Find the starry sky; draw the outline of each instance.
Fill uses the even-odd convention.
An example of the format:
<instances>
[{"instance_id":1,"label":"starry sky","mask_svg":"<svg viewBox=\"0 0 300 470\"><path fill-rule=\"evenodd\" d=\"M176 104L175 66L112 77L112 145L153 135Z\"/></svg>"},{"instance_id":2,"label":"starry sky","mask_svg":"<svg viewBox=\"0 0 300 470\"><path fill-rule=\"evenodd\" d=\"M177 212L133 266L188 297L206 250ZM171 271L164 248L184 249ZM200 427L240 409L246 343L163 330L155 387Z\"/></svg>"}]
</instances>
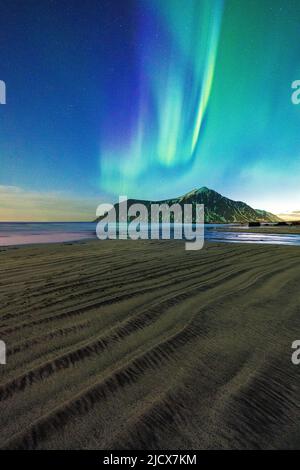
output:
<instances>
[{"instance_id":1,"label":"starry sky","mask_svg":"<svg viewBox=\"0 0 300 470\"><path fill-rule=\"evenodd\" d=\"M300 78L300 1L295 0L89 0L82 2L75 0L0 0L0 80L6 81L7 105L0 105L0 220L93 220L98 203L106 201L115 202L120 194L130 197L157 199L179 196L197 187L207 186L227 196L276 213L300 210L299 178L300 174L300 107L291 103L291 83Z\"/></svg>"}]
</instances>

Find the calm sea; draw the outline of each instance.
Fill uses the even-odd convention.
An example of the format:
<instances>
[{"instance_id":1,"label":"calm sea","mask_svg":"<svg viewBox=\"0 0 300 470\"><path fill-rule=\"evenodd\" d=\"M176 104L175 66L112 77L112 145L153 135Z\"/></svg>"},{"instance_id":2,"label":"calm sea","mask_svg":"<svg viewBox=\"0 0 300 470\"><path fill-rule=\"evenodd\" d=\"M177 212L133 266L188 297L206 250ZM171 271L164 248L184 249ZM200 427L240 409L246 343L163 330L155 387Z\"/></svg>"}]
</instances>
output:
<instances>
[{"instance_id":1,"label":"calm sea","mask_svg":"<svg viewBox=\"0 0 300 470\"><path fill-rule=\"evenodd\" d=\"M68 242L86 239L97 239L96 234L96 223L82 222L52 222L38 223L20 222L16 223L4 222L0 222L0 246L18 245L42 243ZM300 235L284 235L249 233L245 232L241 233L234 232L222 231L222 226L227 228L233 225L205 225L205 241L213 241L237 243L259 243L270 244L293 245L300 245Z\"/></svg>"}]
</instances>

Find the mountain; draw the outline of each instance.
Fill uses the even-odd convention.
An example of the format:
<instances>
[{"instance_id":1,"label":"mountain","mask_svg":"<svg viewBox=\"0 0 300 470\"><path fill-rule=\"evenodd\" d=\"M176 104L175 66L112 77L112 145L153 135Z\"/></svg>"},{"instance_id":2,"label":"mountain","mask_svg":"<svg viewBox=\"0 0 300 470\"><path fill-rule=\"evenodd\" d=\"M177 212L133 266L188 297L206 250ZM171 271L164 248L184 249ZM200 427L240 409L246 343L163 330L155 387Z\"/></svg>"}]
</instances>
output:
<instances>
[{"instance_id":1,"label":"mountain","mask_svg":"<svg viewBox=\"0 0 300 470\"><path fill-rule=\"evenodd\" d=\"M281 220L280 218L273 214L259 209L254 209L245 203L240 201L235 201L223 196L217 192L206 187L202 187L202 188L194 190L180 197L176 198L157 201L130 199L127 200L128 209L132 204L141 203L147 206L149 213L150 205L154 203L159 204L166 204L171 205L177 203L183 206L183 204L204 204L205 208L205 223L236 223L257 222L277 222ZM114 205L118 216L118 210L119 202ZM102 220L100 216L96 221Z\"/></svg>"}]
</instances>

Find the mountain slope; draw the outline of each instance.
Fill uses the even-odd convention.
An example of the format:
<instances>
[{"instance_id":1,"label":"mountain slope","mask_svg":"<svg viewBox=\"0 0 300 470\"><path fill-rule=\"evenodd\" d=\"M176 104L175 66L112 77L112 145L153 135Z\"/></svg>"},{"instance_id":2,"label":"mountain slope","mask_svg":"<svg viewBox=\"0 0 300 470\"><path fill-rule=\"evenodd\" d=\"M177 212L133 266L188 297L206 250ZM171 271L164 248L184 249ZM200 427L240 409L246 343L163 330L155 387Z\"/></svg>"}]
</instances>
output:
<instances>
[{"instance_id":1,"label":"mountain slope","mask_svg":"<svg viewBox=\"0 0 300 470\"><path fill-rule=\"evenodd\" d=\"M280 218L268 212L258 209L254 209L245 203L240 201L234 201L221 195L217 192L206 187L202 187L202 188L194 190L180 197L171 199L156 201L129 199L127 200L128 209L132 204L141 203L147 206L149 213L150 205L154 203L159 204L166 204L171 205L177 203L182 206L185 204L204 204L205 208L205 223L243 223L251 221L254 222L277 222L281 220ZM118 215L119 204L118 203L114 206ZM98 218L97 221L101 219L102 218Z\"/></svg>"}]
</instances>

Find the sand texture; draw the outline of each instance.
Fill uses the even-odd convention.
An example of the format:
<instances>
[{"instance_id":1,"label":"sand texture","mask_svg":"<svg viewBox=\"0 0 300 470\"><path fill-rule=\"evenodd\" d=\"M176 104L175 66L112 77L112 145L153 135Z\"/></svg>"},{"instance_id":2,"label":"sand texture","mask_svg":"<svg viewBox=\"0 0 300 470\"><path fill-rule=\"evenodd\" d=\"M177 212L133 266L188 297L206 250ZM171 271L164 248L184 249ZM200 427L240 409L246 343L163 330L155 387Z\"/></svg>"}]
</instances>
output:
<instances>
[{"instance_id":1,"label":"sand texture","mask_svg":"<svg viewBox=\"0 0 300 470\"><path fill-rule=\"evenodd\" d=\"M291 364L292 342L300 337L300 249L295 247L207 243L202 251L186 252L181 241L86 241L75 243L0 249L0 338L7 344L7 365L0 365L0 447L14 449L237 449L300 448L300 414L299 401L300 367Z\"/></svg>"}]
</instances>

